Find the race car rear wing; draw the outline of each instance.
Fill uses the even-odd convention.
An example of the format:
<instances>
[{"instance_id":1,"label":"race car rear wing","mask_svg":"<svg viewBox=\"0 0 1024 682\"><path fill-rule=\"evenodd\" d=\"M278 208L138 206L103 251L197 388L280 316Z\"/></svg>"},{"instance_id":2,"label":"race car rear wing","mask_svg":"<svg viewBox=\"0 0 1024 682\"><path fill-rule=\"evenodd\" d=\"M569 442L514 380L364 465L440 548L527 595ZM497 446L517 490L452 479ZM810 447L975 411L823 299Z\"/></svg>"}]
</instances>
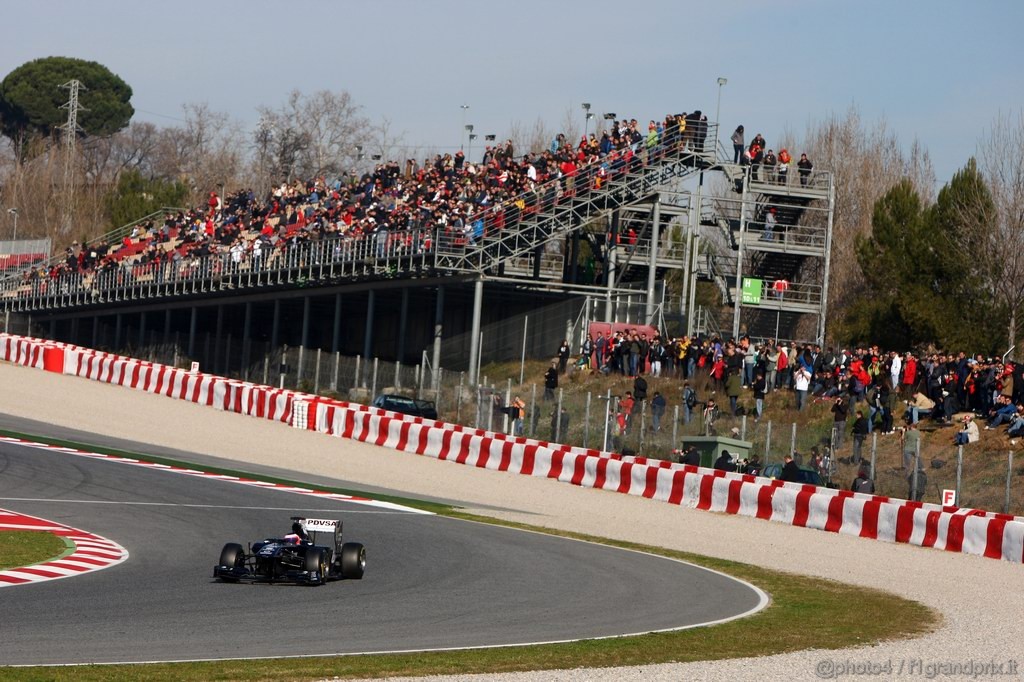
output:
<instances>
[{"instance_id":1,"label":"race car rear wing","mask_svg":"<svg viewBox=\"0 0 1024 682\"><path fill-rule=\"evenodd\" d=\"M343 524L340 520L320 519L308 519L304 517L291 517L291 521L300 523L313 542L316 542L316 533L321 532L331 533L333 535L335 551L340 554L342 543L342 536Z\"/></svg>"}]
</instances>

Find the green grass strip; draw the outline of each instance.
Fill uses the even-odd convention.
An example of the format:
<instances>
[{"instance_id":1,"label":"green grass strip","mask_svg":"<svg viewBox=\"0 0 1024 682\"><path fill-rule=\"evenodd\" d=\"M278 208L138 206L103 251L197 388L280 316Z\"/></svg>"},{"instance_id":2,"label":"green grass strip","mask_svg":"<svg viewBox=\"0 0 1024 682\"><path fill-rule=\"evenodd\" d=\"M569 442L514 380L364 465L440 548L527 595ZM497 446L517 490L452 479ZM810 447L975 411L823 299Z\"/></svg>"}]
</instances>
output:
<instances>
[{"instance_id":1,"label":"green grass strip","mask_svg":"<svg viewBox=\"0 0 1024 682\"><path fill-rule=\"evenodd\" d=\"M771 605L753 616L717 625L672 632L549 645L403 654L99 666L0 668L0 680L74 680L78 682L145 679L159 681L224 680L293 680L370 678L394 676L461 675L586 667L634 666L772 655L811 648L838 649L918 636L938 628L942 616L920 603L883 591L672 550L483 517L440 505L430 505L431 510L451 517L599 543L678 559L726 573L755 585L771 595ZM199 466L161 458L161 463L194 468ZM118 451L121 456L157 461L151 457ZM102 448L81 444L67 445L102 453ZM43 438L22 434L17 437L44 442ZM249 473L207 470L251 477ZM413 506L415 501L401 499L401 503ZM290 485L306 485L280 480Z\"/></svg>"}]
</instances>

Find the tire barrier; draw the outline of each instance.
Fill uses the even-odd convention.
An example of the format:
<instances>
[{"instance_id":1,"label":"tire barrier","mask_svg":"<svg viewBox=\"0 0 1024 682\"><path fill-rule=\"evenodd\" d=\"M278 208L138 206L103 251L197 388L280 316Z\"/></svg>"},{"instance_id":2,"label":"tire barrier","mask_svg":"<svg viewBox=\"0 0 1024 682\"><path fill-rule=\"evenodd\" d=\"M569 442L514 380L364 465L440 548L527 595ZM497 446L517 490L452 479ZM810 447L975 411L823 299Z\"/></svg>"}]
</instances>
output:
<instances>
[{"instance_id":1,"label":"tire barrier","mask_svg":"<svg viewBox=\"0 0 1024 682\"><path fill-rule=\"evenodd\" d=\"M1024 563L1024 517L842 491L581 448L495 433L440 421L402 415L377 408L175 368L57 342L0 334L0 360L131 388L371 444L451 462L517 474L550 478L571 484L639 496L701 510L749 516L792 525L896 543L903 543Z\"/></svg>"}]
</instances>

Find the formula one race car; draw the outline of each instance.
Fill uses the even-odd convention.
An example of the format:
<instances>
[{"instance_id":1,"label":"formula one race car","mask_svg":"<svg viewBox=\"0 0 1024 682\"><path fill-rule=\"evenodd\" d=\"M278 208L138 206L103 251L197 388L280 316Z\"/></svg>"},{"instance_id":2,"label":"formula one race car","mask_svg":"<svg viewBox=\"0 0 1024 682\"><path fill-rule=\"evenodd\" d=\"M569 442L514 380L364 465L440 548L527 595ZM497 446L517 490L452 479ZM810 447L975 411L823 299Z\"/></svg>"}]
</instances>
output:
<instances>
[{"instance_id":1,"label":"formula one race car","mask_svg":"<svg viewBox=\"0 0 1024 682\"><path fill-rule=\"evenodd\" d=\"M243 580L274 582L291 582L310 585L321 585L329 580L348 579L362 579L365 567L365 547L359 543L342 543L342 523L337 520L311 519L292 517L292 532L282 538L271 538L251 543L247 552L239 542L225 544L213 573L216 579L226 582L236 582ZM317 545L316 532L332 533L333 547Z\"/></svg>"}]
</instances>

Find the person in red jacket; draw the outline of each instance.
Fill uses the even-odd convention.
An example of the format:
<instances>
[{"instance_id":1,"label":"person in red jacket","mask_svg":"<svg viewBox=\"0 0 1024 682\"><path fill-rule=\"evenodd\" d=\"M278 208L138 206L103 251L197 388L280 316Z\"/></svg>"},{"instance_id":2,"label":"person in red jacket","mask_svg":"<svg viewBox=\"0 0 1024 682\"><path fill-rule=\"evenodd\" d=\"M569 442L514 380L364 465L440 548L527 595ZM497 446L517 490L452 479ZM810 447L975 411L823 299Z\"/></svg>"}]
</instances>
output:
<instances>
[{"instance_id":1,"label":"person in red jacket","mask_svg":"<svg viewBox=\"0 0 1024 682\"><path fill-rule=\"evenodd\" d=\"M903 368L902 391L902 395L906 398L912 397L914 393L914 389L917 379L917 363L916 359L912 354L908 352L905 359Z\"/></svg>"},{"instance_id":2,"label":"person in red jacket","mask_svg":"<svg viewBox=\"0 0 1024 682\"><path fill-rule=\"evenodd\" d=\"M779 350L779 356L776 368L776 384L773 389L789 388L790 380L789 381L790 374L789 359L787 350L784 346L780 345Z\"/></svg>"}]
</instances>

